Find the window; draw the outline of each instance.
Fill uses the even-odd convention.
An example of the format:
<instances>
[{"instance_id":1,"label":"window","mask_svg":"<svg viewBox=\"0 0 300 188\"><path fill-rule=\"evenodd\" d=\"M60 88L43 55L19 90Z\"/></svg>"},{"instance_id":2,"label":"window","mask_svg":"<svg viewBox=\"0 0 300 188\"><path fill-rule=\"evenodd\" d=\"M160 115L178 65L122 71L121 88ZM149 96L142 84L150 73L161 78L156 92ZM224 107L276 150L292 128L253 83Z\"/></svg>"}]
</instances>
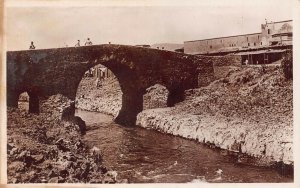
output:
<instances>
[{"instance_id":1,"label":"window","mask_svg":"<svg viewBox=\"0 0 300 188\"><path fill-rule=\"evenodd\" d=\"M262 41L261 44L262 46Z\"/></svg>"},{"instance_id":2,"label":"window","mask_svg":"<svg viewBox=\"0 0 300 188\"><path fill-rule=\"evenodd\" d=\"M268 30L268 34L270 34L271 33L269 28Z\"/></svg>"},{"instance_id":3,"label":"window","mask_svg":"<svg viewBox=\"0 0 300 188\"><path fill-rule=\"evenodd\" d=\"M210 44L210 49L212 49L212 46Z\"/></svg>"},{"instance_id":4,"label":"window","mask_svg":"<svg viewBox=\"0 0 300 188\"><path fill-rule=\"evenodd\" d=\"M247 42L249 40L247 36Z\"/></svg>"},{"instance_id":5,"label":"window","mask_svg":"<svg viewBox=\"0 0 300 188\"><path fill-rule=\"evenodd\" d=\"M258 40L260 38L258 34Z\"/></svg>"},{"instance_id":6,"label":"window","mask_svg":"<svg viewBox=\"0 0 300 188\"><path fill-rule=\"evenodd\" d=\"M248 43L248 46L250 46L250 43Z\"/></svg>"},{"instance_id":7,"label":"window","mask_svg":"<svg viewBox=\"0 0 300 188\"><path fill-rule=\"evenodd\" d=\"M254 43L254 46L256 46L256 43Z\"/></svg>"},{"instance_id":8,"label":"window","mask_svg":"<svg viewBox=\"0 0 300 188\"><path fill-rule=\"evenodd\" d=\"M164 49L164 47L161 48Z\"/></svg>"}]
</instances>

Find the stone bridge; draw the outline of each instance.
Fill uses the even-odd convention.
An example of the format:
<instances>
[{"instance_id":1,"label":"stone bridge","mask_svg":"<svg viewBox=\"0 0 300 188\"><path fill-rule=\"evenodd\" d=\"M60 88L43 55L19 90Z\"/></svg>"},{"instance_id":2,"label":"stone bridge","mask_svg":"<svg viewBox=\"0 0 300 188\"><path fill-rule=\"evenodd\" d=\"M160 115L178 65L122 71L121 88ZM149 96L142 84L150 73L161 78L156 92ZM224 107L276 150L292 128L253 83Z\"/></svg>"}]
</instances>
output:
<instances>
[{"instance_id":1,"label":"stone bridge","mask_svg":"<svg viewBox=\"0 0 300 188\"><path fill-rule=\"evenodd\" d=\"M46 99L52 95L61 94L72 100L75 100L77 88L85 72L90 68L98 64L102 64L108 68L114 73L118 80L123 93L122 100L122 107L115 121L124 125L130 125L135 123L136 115L143 110L143 97L147 88L158 83L168 88L169 94L167 102L168 106L172 106L176 103L182 101L184 96L184 90L206 85L213 80L213 65L208 57L199 57L185 54L140 47L106 44L108 45L100 45L77 47L48 49L17 51L7 51L7 102L8 106L17 107L19 95L23 92L27 92L29 96L29 111L35 113L39 113L39 101Z\"/></svg>"}]
</instances>

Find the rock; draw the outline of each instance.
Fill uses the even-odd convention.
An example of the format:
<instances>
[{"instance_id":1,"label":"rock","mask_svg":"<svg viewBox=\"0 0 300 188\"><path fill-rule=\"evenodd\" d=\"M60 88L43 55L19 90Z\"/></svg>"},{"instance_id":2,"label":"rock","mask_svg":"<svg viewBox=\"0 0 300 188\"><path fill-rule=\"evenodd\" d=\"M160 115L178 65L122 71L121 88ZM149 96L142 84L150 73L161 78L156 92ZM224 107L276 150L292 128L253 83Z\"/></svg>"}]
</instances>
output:
<instances>
[{"instance_id":1,"label":"rock","mask_svg":"<svg viewBox=\"0 0 300 188\"><path fill-rule=\"evenodd\" d=\"M82 169L80 168L76 168L73 176L76 178L81 179Z\"/></svg>"},{"instance_id":2,"label":"rock","mask_svg":"<svg viewBox=\"0 0 300 188\"><path fill-rule=\"evenodd\" d=\"M18 172L24 172L25 170L25 166L27 165L23 162L19 161L16 161L12 162L12 163L8 165L8 169L9 171Z\"/></svg>"},{"instance_id":3,"label":"rock","mask_svg":"<svg viewBox=\"0 0 300 188\"><path fill-rule=\"evenodd\" d=\"M70 151L70 149L68 145L67 144L66 145L64 141L60 139L60 141L59 139L56 143L58 149L64 152Z\"/></svg>"},{"instance_id":4,"label":"rock","mask_svg":"<svg viewBox=\"0 0 300 188\"><path fill-rule=\"evenodd\" d=\"M79 129L80 133L84 135L86 132L86 126L85 121L83 121L80 117L76 116L73 118L72 117L72 122L78 126L78 131Z\"/></svg>"},{"instance_id":5,"label":"rock","mask_svg":"<svg viewBox=\"0 0 300 188\"><path fill-rule=\"evenodd\" d=\"M76 162L77 160L77 158L75 156L71 155L66 159L73 162Z\"/></svg>"},{"instance_id":6,"label":"rock","mask_svg":"<svg viewBox=\"0 0 300 188\"><path fill-rule=\"evenodd\" d=\"M44 157L41 153L40 155L31 155L31 156L33 159L35 164L42 163L44 161Z\"/></svg>"},{"instance_id":7,"label":"rock","mask_svg":"<svg viewBox=\"0 0 300 188\"><path fill-rule=\"evenodd\" d=\"M48 183L48 182L45 178L41 178L41 181L39 182L44 183Z\"/></svg>"},{"instance_id":8,"label":"rock","mask_svg":"<svg viewBox=\"0 0 300 188\"><path fill-rule=\"evenodd\" d=\"M74 167L74 163L71 161L66 161L62 163L61 167L64 169L69 169Z\"/></svg>"},{"instance_id":9,"label":"rock","mask_svg":"<svg viewBox=\"0 0 300 188\"><path fill-rule=\"evenodd\" d=\"M68 170L66 169L61 170L59 171L59 175L63 178L66 178L69 174Z\"/></svg>"},{"instance_id":10,"label":"rock","mask_svg":"<svg viewBox=\"0 0 300 188\"><path fill-rule=\"evenodd\" d=\"M81 169L83 170L80 176L85 179L88 175L90 171L90 166L91 166L89 162L86 162L82 164Z\"/></svg>"},{"instance_id":11,"label":"rock","mask_svg":"<svg viewBox=\"0 0 300 188\"><path fill-rule=\"evenodd\" d=\"M89 183L95 184L98 183L102 183L102 179L96 178L94 178L90 180Z\"/></svg>"},{"instance_id":12,"label":"rock","mask_svg":"<svg viewBox=\"0 0 300 188\"><path fill-rule=\"evenodd\" d=\"M109 177L111 177L115 182L117 179L117 175L118 175L116 171L108 171L105 175Z\"/></svg>"},{"instance_id":13,"label":"rock","mask_svg":"<svg viewBox=\"0 0 300 188\"><path fill-rule=\"evenodd\" d=\"M75 147L77 150L81 150L83 147L84 146L81 140L79 140L75 143Z\"/></svg>"},{"instance_id":14,"label":"rock","mask_svg":"<svg viewBox=\"0 0 300 188\"><path fill-rule=\"evenodd\" d=\"M29 153L25 150L26 151L22 151L17 157L17 159L23 161L28 154Z\"/></svg>"},{"instance_id":15,"label":"rock","mask_svg":"<svg viewBox=\"0 0 300 188\"><path fill-rule=\"evenodd\" d=\"M58 177L54 177L52 178L47 182L50 183L58 183L59 179Z\"/></svg>"},{"instance_id":16,"label":"rock","mask_svg":"<svg viewBox=\"0 0 300 188\"><path fill-rule=\"evenodd\" d=\"M116 183L116 182L112 177L106 176L105 176L102 181L101 183L105 184L109 184Z\"/></svg>"},{"instance_id":17,"label":"rock","mask_svg":"<svg viewBox=\"0 0 300 188\"><path fill-rule=\"evenodd\" d=\"M105 166L101 166L99 167L98 167L100 171L104 174L108 172L108 170Z\"/></svg>"},{"instance_id":18,"label":"rock","mask_svg":"<svg viewBox=\"0 0 300 188\"><path fill-rule=\"evenodd\" d=\"M15 178L13 178L12 181L13 184L19 183L20 182L19 179Z\"/></svg>"},{"instance_id":19,"label":"rock","mask_svg":"<svg viewBox=\"0 0 300 188\"><path fill-rule=\"evenodd\" d=\"M59 138L55 143L56 145L60 145L64 143L64 139L63 138Z\"/></svg>"},{"instance_id":20,"label":"rock","mask_svg":"<svg viewBox=\"0 0 300 188\"><path fill-rule=\"evenodd\" d=\"M14 155L18 153L18 148L15 147L11 149L9 154L12 155Z\"/></svg>"},{"instance_id":21,"label":"rock","mask_svg":"<svg viewBox=\"0 0 300 188\"><path fill-rule=\"evenodd\" d=\"M24 181L32 183L36 183L37 181L37 177L38 179L36 172L33 170L28 173L25 173L24 176L25 176Z\"/></svg>"},{"instance_id":22,"label":"rock","mask_svg":"<svg viewBox=\"0 0 300 188\"><path fill-rule=\"evenodd\" d=\"M14 148L13 144L9 143L7 145L7 151L9 151L13 149Z\"/></svg>"},{"instance_id":23,"label":"rock","mask_svg":"<svg viewBox=\"0 0 300 188\"><path fill-rule=\"evenodd\" d=\"M98 152L100 152L100 149L98 147L94 146L93 146L91 150L91 153Z\"/></svg>"},{"instance_id":24,"label":"rock","mask_svg":"<svg viewBox=\"0 0 300 188\"><path fill-rule=\"evenodd\" d=\"M76 178L69 178L65 180L65 183L79 183L80 181Z\"/></svg>"},{"instance_id":25,"label":"rock","mask_svg":"<svg viewBox=\"0 0 300 188\"><path fill-rule=\"evenodd\" d=\"M124 183L122 184L128 183L128 179L121 179L123 180L118 180L117 183Z\"/></svg>"},{"instance_id":26,"label":"rock","mask_svg":"<svg viewBox=\"0 0 300 188\"><path fill-rule=\"evenodd\" d=\"M48 177L51 178L52 178L58 175L52 170L48 173Z\"/></svg>"},{"instance_id":27,"label":"rock","mask_svg":"<svg viewBox=\"0 0 300 188\"><path fill-rule=\"evenodd\" d=\"M61 120L66 121L70 121L71 119L71 122L74 117L75 111L75 102L71 102L69 106L63 108L62 114L61 116Z\"/></svg>"}]
</instances>

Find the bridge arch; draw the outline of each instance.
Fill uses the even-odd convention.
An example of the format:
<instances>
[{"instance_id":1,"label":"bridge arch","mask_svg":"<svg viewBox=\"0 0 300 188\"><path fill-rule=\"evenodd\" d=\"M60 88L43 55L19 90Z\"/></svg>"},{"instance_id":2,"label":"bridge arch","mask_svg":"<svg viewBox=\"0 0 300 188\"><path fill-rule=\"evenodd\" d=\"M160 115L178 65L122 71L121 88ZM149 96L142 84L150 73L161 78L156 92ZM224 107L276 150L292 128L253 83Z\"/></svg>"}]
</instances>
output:
<instances>
[{"instance_id":1,"label":"bridge arch","mask_svg":"<svg viewBox=\"0 0 300 188\"><path fill-rule=\"evenodd\" d=\"M74 101L75 99L78 86L85 72L92 67L99 64L103 65L112 71L119 81L122 92L122 107L115 121L124 125L135 125L136 115L143 110L143 96L146 92L147 88L156 84L160 84L166 87L169 91L168 106L171 106L183 99L184 90L198 87L198 75L203 72L206 81L208 77L213 78L213 65L209 62L199 57L178 53L146 48L118 45L98 45L96 46L90 46L80 47L18 51L12 52L7 52L7 87L7 102L8 106L15 106L20 90L25 91L30 91L34 99L39 100L59 93Z\"/></svg>"}]
</instances>

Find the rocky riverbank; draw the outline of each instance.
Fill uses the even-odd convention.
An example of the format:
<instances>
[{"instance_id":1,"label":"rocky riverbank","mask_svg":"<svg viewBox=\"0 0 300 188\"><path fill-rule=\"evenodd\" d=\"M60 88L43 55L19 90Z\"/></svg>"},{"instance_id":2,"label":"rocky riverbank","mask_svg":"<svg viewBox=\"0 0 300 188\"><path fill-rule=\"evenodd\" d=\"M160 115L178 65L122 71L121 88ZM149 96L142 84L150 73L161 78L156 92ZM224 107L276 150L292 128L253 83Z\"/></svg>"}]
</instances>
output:
<instances>
[{"instance_id":1,"label":"rocky riverbank","mask_svg":"<svg viewBox=\"0 0 300 188\"><path fill-rule=\"evenodd\" d=\"M284 78L280 68L276 67L271 67L263 72L261 68L240 68L229 73L227 77L217 80L206 87L186 91L186 100L171 108L152 109L141 112L138 116L137 121L137 125L147 128L155 129L170 134L196 140L200 142L214 145L219 148L249 155L258 158L262 165L268 165L277 162L282 162L286 164L293 164L293 134L292 81Z\"/></svg>"},{"instance_id":2,"label":"rocky riverbank","mask_svg":"<svg viewBox=\"0 0 300 188\"><path fill-rule=\"evenodd\" d=\"M293 94L292 80L285 79L283 75L282 70L279 66L259 67L246 67L222 65L215 67L215 73L217 80L206 87L185 91L185 100L177 104L173 107L157 106L166 108L146 109L138 115L136 124L143 127L157 130L166 133L180 136L218 147L222 149L230 150L236 153L244 154L257 158L255 165L271 165L279 163L293 165ZM109 114L115 115L120 108L121 102L121 93L116 79L109 81L109 84L103 83L104 89L85 91L84 96L87 99L77 101L77 107L87 110L103 112ZM164 99L166 95L162 88L158 88L159 91L148 90L153 94L152 98L159 98ZM87 83L91 83L91 80L83 79L82 86L88 86ZM248 158L242 158L238 160L243 160L247 163ZM97 93L98 98L92 98ZM145 99L152 99L149 96Z\"/></svg>"},{"instance_id":3,"label":"rocky riverbank","mask_svg":"<svg viewBox=\"0 0 300 188\"><path fill-rule=\"evenodd\" d=\"M78 88L76 96L76 104L75 102L76 107L83 110L100 112L105 114L112 115L116 117L118 113L121 108L122 101L122 94L121 89L117 80L115 77L111 77L102 82L98 88L96 85L96 79L92 77L84 77L81 81Z\"/></svg>"},{"instance_id":4,"label":"rocky riverbank","mask_svg":"<svg viewBox=\"0 0 300 188\"><path fill-rule=\"evenodd\" d=\"M81 136L84 132L81 125L74 124L77 122L69 122L61 120L62 114L72 102L66 98L60 95L52 96L48 99L43 101L41 105L41 114L29 114L24 108L8 108L7 113L8 117L7 130L8 141L7 146L8 170L7 168L8 183L111 183L124 182L117 180L117 173L102 165L102 158L100 149L87 145L81 140Z\"/></svg>"}]
</instances>

